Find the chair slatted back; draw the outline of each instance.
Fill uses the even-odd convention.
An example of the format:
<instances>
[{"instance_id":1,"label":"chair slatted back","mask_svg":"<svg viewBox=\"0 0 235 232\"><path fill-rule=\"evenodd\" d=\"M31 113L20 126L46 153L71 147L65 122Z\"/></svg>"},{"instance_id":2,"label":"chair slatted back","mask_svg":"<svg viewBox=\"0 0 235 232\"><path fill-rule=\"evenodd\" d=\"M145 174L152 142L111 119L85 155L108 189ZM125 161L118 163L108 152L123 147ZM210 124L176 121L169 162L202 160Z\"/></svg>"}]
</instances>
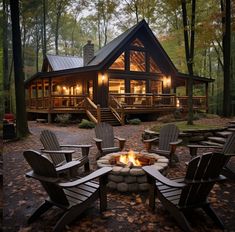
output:
<instances>
[{"instance_id":1,"label":"chair slatted back","mask_svg":"<svg viewBox=\"0 0 235 232\"><path fill-rule=\"evenodd\" d=\"M45 178L45 181L39 180L46 191L53 202L58 204L67 206L69 203L63 190L63 189L59 188L55 183L49 182L46 181L46 178L57 178L57 172L56 172L54 164L48 160L48 159L37 152L32 150L28 150L23 153L24 157L28 163L31 167L35 174Z\"/></svg>"},{"instance_id":2,"label":"chair slatted back","mask_svg":"<svg viewBox=\"0 0 235 232\"><path fill-rule=\"evenodd\" d=\"M95 128L95 132L96 136L98 139L102 139L102 143L101 144L103 148L112 147L114 147L114 135L113 128L110 124L102 122L98 124L97 124Z\"/></svg>"},{"instance_id":3,"label":"chair slatted back","mask_svg":"<svg viewBox=\"0 0 235 232\"><path fill-rule=\"evenodd\" d=\"M170 142L172 142L177 141L179 134L179 130L177 126L173 124L170 124L166 125L160 129L159 138L159 149L162 150L170 151Z\"/></svg>"},{"instance_id":4,"label":"chair slatted back","mask_svg":"<svg viewBox=\"0 0 235 232\"><path fill-rule=\"evenodd\" d=\"M43 145L45 150L52 150L57 151L61 150L58 140L55 134L51 131L47 130L43 130L41 133L40 137L40 141L41 141ZM56 166L66 161L65 155L63 154L50 154L50 156L53 162Z\"/></svg>"},{"instance_id":5,"label":"chair slatted back","mask_svg":"<svg viewBox=\"0 0 235 232\"><path fill-rule=\"evenodd\" d=\"M207 197L211 190L213 186L218 179L226 160L226 158L223 154L219 153L207 153L197 157L191 160L188 166L187 173L186 171L185 181L187 184L183 189L180 197L179 206L184 207L182 206L187 206L200 204L206 201Z\"/></svg>"},{"instance_id":6,"label":"chair slatted back","mask_svg":"<svg viewBox=\"0 0 235 232\"><path fill-rule=\"evenodd\" d=\"M235 132L233 132L227 139L225 143L223 148L222 153L226 155L233 154L235 154Z\"/></svg>"}]
</instances>

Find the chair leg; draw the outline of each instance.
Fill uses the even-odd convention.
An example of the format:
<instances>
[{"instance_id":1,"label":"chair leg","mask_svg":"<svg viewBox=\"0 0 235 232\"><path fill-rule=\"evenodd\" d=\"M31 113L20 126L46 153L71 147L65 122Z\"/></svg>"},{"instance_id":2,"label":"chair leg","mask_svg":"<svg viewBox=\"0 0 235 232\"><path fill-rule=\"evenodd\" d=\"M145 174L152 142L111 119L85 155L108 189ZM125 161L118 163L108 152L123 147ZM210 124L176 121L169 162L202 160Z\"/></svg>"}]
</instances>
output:
<instances>
[{"instance_id":1,"label":"chair leg","mask_svg":"<svg viewBox=\"0 0 235 232\"><path fill-rule=\"evenodd\" d=\"M38 217L44 213L53 206L50 202L46 201L30 216L30 219L29 217L28 222L29 224L36 220Z\"/></svg>"},{"instance_id":2,"label":"chair leg","mask_svg":"<svg viewBox=\"0 0 235 232\"><path fill-rule=\"evenodd\" d=\"M209 204L205 205L204 207L202 207L206 214L212 218L212 219L220 228L224 229L224 225L222 221L220 219L216 214L210 205L211 204Z\"/></svg>"},{"instance_id":3,"label":"chair leg","mask_svg":"<svg viewBox=\"0 0 235 232\"><path fill-rule=\"evenodd\" d=\"M174 210L170 211L180 227L181 227L183 231L187 232L192 231L192 229L188 221L184 215L183 212L182 212L177 209L178 210Z\"/></svg>"}]
</instances>

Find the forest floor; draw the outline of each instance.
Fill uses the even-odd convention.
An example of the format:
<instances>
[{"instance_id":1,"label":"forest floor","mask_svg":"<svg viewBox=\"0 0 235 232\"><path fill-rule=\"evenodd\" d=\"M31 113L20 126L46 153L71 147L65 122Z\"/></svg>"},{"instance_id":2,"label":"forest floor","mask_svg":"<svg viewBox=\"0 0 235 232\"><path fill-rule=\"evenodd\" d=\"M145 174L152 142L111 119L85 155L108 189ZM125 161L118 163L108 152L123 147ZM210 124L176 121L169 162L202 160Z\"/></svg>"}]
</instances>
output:
<instances>
[{"instance_id":1,"label":"forest floor","mask_svg":"<svg viewBox=\"0 0 235 232\"><path fill-rule=\"evenodd\" d=\"M97 151L94 143L92 139L94 136L94 130L83 129L79 129L77 125L73 125L65 127L60 127L54 124L47 124L32 122L29 122L29 127L31 134L26 138L19 141L9 142L4 144L3 160L4 187L3 200L4 204L3 217L3 231L10 232L21 231L19 232L47 231L51 231L56 222L61 215L61 211L53 208L32 224L27 225L27 219L37 207L45 200L46 195L38 181L25 178L25 173L30 169L23 157L22 152L28 149L40 150L42 147L39 140L40 131L44 129L49 129L55 132L61 143L68 144L87 144L91 143L93 146L90 152L89 157L92 169L96 169L95 158ZM78 218L73 223L66 227L66 231L71 231L87 232L91 231L124 232L155 231L181 231L174 220L157 199L156 210L154 213L149 210L147 193L128 193L124 194L110 191L108 194L108 210L101 214L99 212L98 200ZM215 185L209 196L209 200L218 215L225 224L225 230L230 232L235 231L235 182L227 181ZM129 148L139 151L143 150L143 146L141 139L144 129L150 128L158 122L145 122L138 126L128 125L120 127L114 127L115 134L128 140L124 149L129 150ZM188 216L194 231L220 231L210 218L200 211ZM168 176L183 176L185 172L185 162L190 159L189 150L185 147L181 146L177 148L177 152L180 162L174 167L168 169ZM224 126L232 119L222 118L214 119L203 119L205 123ZM207 152L203 148L200 153ZM235 159L231 160L235 166Z\"/></svg>"}]
</instances>

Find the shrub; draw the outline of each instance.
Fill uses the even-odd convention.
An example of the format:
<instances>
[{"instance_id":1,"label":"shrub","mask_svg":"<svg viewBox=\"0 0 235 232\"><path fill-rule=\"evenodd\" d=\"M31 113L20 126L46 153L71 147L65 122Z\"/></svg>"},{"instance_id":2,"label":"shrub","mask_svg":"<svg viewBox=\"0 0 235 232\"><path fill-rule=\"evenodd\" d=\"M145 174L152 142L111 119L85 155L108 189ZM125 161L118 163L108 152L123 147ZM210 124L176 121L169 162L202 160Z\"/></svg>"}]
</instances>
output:
<instances>
[{"instance_id":1,"label":"shrub","mask_svg":"<svg viewBox=\"0 0 235 232\"><path fill-rule=\"evenodd\" d=\"M55 117L55 121L61 125L65 126L66 125L70 123L71 115L72 114L57 114L56 119Z\"/></svg>"},{"instance_id":2,"label":"shrub","mask_svg":"<svg viewBox=\"0 0 235 232\"><path fill-rule=\"evenodd\" d=\"M132 125L138 125L142 122L141 121L139 118L135 118L128 121L128 123Z\"/></svg>"},{"instance_id":3,"label":"shrub","mask_svg":"<svg viewBox=\"0 0 235 232\"><path fill-rule=\"evenodd\" d=\"M79 128L81 128L90 129L95 127L95 124L92 122L88 120L84 119L83 118L80 124L79 123Z\"/></svg>"}]
</instances>

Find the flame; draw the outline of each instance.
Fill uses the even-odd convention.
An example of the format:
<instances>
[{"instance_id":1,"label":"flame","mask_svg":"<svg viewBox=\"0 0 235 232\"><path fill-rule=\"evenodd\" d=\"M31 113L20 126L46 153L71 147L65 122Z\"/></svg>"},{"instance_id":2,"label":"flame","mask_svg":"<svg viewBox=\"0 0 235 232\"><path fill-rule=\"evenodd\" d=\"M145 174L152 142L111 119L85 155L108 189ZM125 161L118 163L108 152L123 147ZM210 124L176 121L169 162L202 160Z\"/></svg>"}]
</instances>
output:
<instances>
[{"instance_id":1,"label":"flame","mask_svg":"<svg viewBox=\"0 0 235 232\"><path fill-rule=\"evenodd\" d=\"M134 166L141 166L141 164L139 160L137 158L134 152L134 151L131 150L127 153L129 154L124 154L120 156L119 161L125 164L129 164L127 163L129 162L133 163Z\"/></svg>"}]
</instances>

